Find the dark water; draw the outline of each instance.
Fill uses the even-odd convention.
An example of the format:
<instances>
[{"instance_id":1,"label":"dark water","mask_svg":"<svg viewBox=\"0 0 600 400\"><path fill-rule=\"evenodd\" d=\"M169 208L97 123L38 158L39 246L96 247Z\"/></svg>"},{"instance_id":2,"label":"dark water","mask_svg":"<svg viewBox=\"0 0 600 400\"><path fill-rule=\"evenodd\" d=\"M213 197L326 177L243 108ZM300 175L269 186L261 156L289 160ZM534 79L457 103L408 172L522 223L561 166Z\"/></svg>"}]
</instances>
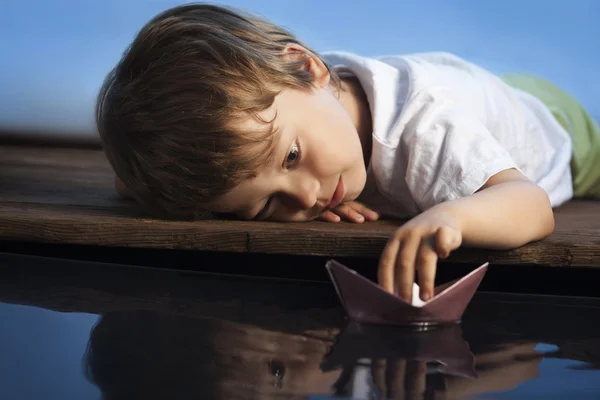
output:
<instances>
[{"instance_id":1,"label":"dark water","mask_svg":"<svg viewBox=\"0 0 600 400\"><path fill-rule=\"evenodd\" d=\"M476 398L509 399L600 399L600 327L598 323L600 300L576 298L478 293L469 307L462 324L427 332L359 325L347 322L330 283L271 281L96 264L0 255L0 400L59 399L113 399L320 399L343 398L368 399L425 399Z\"/></svg>"}]
</instances>

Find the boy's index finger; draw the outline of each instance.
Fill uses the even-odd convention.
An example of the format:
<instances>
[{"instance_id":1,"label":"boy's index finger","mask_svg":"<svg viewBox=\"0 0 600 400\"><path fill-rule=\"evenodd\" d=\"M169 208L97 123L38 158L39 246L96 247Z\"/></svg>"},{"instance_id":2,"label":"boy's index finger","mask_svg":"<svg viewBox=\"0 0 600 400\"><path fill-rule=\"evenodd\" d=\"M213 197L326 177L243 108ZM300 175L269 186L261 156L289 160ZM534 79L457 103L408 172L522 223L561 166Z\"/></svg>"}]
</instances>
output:
<instances>
[{"instance_id":1,"label":"boy's index finger","mask_svg":"<svg viewBox=\"0 0 600 400\"><path fill-rule=\"evenodd\" d=\"M433 238L427 238L422 241L419 251L417 259L418 281L419 279L420 292L419 296L423 301L427 301L433 297L434 293L435 280L438 256L434 247L434 242Z\"/></svg>"},{"instance_id":2,"label":"boy's index finger","mask_svg":"<svg viewBox=\"0 0 600 400\"><path fill-rule=\"evenodd\" d=\"M417 253L421 239L418 235L408 235L399 243L399 251L396 257L395 268L395 283L398 289L398 295L407 301L412 302L413 287L415 282L415 272Z\"/></svg>"},{"instance_id":3,"label":"boy's index finger","mask_svg":"<svg viewBox=\"0 0 600 400\"><path fill-rule=\"evenodd\" d=\"M395 292L395 269L396 259L400 245L400 241L396 237L392 237L387 243L383 251L379 262L378 271L378 280L383 289L392 294Z\"/></svg>"}]
</instances>

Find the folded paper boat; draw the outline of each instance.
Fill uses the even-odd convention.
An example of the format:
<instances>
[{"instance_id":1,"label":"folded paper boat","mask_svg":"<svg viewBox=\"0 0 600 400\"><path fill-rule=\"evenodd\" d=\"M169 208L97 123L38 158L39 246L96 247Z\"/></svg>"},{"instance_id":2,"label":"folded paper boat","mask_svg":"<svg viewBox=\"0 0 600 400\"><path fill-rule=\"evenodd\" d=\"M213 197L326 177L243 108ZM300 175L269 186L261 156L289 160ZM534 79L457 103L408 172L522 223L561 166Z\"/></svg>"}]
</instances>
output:
<instances>
[{"instance_id":1,"label":"folded paper boat","mask_svg":"<svg viewBox=\"0 0 600 400\"><path fill-rule=\"evenodd\" d=\"M433 298L422 304L412 304L399 297L384 290L381 286L334 260L328 260L326 267L342 304L349 318L358 322L366 323L411 326L427 326L461 322L463 314L480 284L487 270L489 263L485 263L462 278L435 287Z\"/></svg>"}]
</instances>

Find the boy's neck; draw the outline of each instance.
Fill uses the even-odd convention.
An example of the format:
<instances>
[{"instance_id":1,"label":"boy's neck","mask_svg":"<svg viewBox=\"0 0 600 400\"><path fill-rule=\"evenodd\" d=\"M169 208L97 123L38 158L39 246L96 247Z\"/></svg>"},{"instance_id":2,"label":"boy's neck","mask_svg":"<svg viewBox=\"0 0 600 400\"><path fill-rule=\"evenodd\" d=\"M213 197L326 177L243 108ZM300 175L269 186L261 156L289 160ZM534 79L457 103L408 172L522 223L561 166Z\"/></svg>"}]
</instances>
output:
<instances>
[{"instance_id":1,"label":"boy's neck","mask_svg":"<svg viewBox=\"0 0 600 400\"><path fill-rule=\"evenodd\" d=\"M353 76L342 77L342 87L340 93L339 101L349 114L357 130L362 147L365 166L368 166L371 154L372 138L372 118L369 104L365 93L358 79Z\"/></svg>"}]
</instances>

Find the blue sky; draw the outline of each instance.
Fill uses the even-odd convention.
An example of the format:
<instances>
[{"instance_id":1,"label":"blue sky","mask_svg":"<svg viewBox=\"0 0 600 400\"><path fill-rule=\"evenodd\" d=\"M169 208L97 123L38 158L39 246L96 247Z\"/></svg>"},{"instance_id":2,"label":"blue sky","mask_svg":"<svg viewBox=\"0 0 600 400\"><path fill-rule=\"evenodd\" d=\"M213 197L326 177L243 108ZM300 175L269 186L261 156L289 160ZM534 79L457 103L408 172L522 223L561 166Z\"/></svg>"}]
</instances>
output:
<instances>
[{"instance_id":1,"label":"blue sky","mask_svg":"<svg viewBox=\"0 0 600 400\"><path fill-rule=\"evenodd\" d=\"M600 25L597 21L600 10L600 0L517 0L489 1L465 0L373 1L307 0L301 1L237 0L219 2L258 13L289 28L317 51L342 49L368 56L438 50L450 51L499 73L518 70L536 73L552 80L576 96L596 117L600 120ZM85 135L94 135L93 112L95 97L104 76L118 59L141 25L158 12L184 2L173 0L3 0L0 16L0 126L73 131Z\"/></svg>"}]
</instances>

